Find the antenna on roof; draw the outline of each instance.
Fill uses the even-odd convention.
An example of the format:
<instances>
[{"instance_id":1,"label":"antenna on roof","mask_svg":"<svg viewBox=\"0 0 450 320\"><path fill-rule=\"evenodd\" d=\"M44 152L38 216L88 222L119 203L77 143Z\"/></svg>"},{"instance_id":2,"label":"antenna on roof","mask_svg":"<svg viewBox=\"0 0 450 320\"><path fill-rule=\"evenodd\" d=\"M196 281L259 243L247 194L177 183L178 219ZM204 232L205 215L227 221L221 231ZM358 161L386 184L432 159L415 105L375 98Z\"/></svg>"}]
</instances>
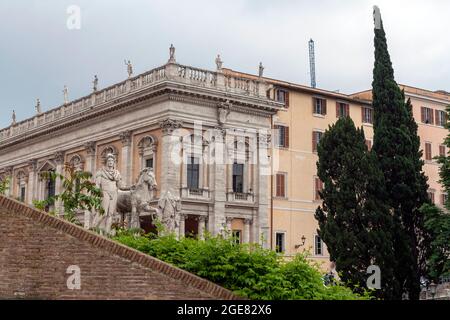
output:
<instances>
[{"instance_id":1,"label":"antenna on roof","mask_svg":"<svg viewBox=\"0 0 450 320\"><path fill-rule=\"evenodd\" d=\"M310 39L309 44L309 52L310 68L311 86L312 88L316 88L316 83L315 64L315 58L314 43L313 39Z\"/></svg>"}]
</instances>

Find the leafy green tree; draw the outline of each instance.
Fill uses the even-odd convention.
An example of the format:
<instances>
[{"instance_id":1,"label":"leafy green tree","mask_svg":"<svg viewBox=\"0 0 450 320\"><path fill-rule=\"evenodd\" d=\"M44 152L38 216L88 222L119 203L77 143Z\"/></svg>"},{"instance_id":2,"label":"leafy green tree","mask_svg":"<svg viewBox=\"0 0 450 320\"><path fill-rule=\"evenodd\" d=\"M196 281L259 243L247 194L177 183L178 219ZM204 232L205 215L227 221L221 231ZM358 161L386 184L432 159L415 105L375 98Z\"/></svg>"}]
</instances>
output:
<instances>
[{"instance_id":1,"label":"leafy green tree","mask_svg":"<svg viewBox=\"0 0 450 320\"><path fill-rule=\"evenodd\" d=\"M332 261L336 261L336 268L343 282L358 292L363 292L368 278L367 269L370 265L380 266L382 279L382 288L376 292L376 297L388 299L392 298L395 281L392 268L395 259L393 249L392 235L393 231L393 220L385 203L380 199L384 198L384 182L383 175L377 166L376 158L367 150L363 129L356 129L351 118L346 117L340 119L325 132L318 147L319 160L317 164L318 176L325 186L320 194L324 202L317 208L315 216L319 223L318 233L326 244Z\"/></svg>"},{"instance_id":2,"label":"leafy green tree","mask_svg":"<svg viewBox=\"0 0 450 320\"><path fill-rule=\"evenodd\" d=\"M440 182L444 189L447 195L450 195L450 158L447 154L442 156L437 157L437 160L440 165L439 173L440 177ZM445 127L450 131L450 105L446 109L446 122ZM444 142L445 146L450 150L450 132L449 133ZM448 196L444 204L449 211L450 209L450 200Z\"/></svg>"},{"instance_id":3,"label":"leafy green tree","mask_svg":"<svg viewBox=\"0 0 450 320\"><path fill-rule=\"evenodd\" d=\"M405 97L394 78L394 73L388 49L383 23L381 22L380 28L375 28L375 63L373 73L373 78L374 140L373 150L377 157L380 168L384 174L387 197L383 200L390 206L393 216L395 226L393 236L396 260L394 273L399 286L395 287L394 298L401 299L405 293L411 299L419 299L421 276L426 276L426 262L430 254L430 246L431 238L424 225L424 217L419 210L422 205L429 202L427 194L428 187L427 179L422 170L423 163L419 137L417 135L417 125L413 119L410 100L405 103Z\"/></svg>"},{"instance_id":4,"label":"leafy green tree","mask_svg":"<svg viewBox=\"0 0 450 320\"><path fill-rule=\"evenodd\" d=\"M6 178L2 180L0 180L0 195L5 195L5 194L9 187L9 180L10 179Z\"/></svg>"},{"instance_id":5,"label":"leafy green tree","mask_svg":"<svg viewBox=\"0 0 450 320\"><path fill-rule=\"evenodd\" d=\"M53 204L59 200L61 201L64 209L64 218L72 222L77 222L76 217L77 212L81 210L92 210L94 209L103 212L102 203L101 204L102 195L101 190L91 181L92 175L88 172L80 171L76 170L74 166L66 164L64 168L65 174L63 175L53 172L43 172L41 175L43 179L50 179L54 181L60 179L62 183L63 192L40 202L35 202L35 206L41 209Z\"/></svg>"},{"instance_id":6,"label":"leafy green tree","mask_svg":"<svg viewBox=\"0 0 450 320\"><path fill-rule=\"evenodd\" d=\"M445 276L450 276L450 214L445 213L434 205L425 204L421 209L422 214L425 216L425 226L432 236L431 247L431 251L432 253L428 261L429 267L429 279L437 283L440 277Z\"/></svg>"}]
</instances>

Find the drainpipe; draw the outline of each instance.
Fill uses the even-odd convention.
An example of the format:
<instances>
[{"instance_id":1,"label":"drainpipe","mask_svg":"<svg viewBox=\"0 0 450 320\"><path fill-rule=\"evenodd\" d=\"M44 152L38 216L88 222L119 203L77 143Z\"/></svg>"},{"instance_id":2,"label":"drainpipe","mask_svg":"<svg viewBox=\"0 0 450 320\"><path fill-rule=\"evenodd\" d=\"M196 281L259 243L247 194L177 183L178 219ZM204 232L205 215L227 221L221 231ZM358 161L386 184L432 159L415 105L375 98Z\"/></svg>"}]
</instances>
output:
<instances>
[{"instance_id":1,"label":"drainpipe","mask_svg":"<svg viewBox=\"0 0 450 320\"><path fill-rule=\"evenodd\" d=\"M271 213L270 220L270 247L273 251L273 212L274 214L273 205L273 156L273 148L271 148L271 167L270 184L270 215ZM271 124L272 134L274 129L273 120L273 115L271 115ZM272 138L271 140L271 144L273 145Z\"/></svg>"}]
</instances>

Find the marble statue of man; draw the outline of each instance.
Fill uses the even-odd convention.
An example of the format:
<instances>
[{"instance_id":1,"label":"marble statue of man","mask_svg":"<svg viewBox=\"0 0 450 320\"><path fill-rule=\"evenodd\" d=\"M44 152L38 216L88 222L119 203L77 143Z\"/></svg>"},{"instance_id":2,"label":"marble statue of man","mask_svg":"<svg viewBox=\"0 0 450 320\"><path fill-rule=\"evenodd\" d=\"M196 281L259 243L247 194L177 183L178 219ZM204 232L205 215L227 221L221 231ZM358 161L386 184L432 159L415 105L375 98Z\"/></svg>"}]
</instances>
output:
<instances>
[{"instance_id":1,"label":"marble statue of man","mask_svg":"<svg viewBox=\"0 0 450 320\"><path fill-rule=\"evenodd\" d=\"M95 182L97 187L101 190L103 195L102 202L102 206L104 210L104 214L96 213L94 219L93 226L98 228L107 234L110 234L113 220L117 214L117 210L118 190L130 190L123 185L121 176L118 170L115 169L116 160L114 154L108 154L106 158L106 165L96 173Z\"/></svg>"},{"instance_id":2,"label":"marble statue of man","mask_svg":"<svg viewBox=\"0 0 450 320\"><path fill-rule=\"evenodd\" d=\"M132 78L133 72L133 68L130 60L126 61L128 60L125 60L125 64L127 67L127 71L129 79L131 76Z\"/></svg>"}]
</instances>

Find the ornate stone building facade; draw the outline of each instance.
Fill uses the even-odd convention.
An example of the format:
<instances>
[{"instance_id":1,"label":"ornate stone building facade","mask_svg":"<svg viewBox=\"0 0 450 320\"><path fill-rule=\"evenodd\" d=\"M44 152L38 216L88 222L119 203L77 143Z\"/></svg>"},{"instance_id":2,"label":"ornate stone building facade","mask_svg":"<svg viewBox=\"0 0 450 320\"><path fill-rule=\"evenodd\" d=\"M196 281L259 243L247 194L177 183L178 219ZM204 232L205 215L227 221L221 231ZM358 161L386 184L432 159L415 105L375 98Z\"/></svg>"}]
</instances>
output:
<instances>
[{"instance_id":1,"label":"ornate stone building facade","mask_svg":"<svg viewBox=\"0 0 450 320\"><path fill-rule=\"evenodd\" d=\"M216 71L204 70L178 64L175 59L175 49L171 46L169 62L165 65L101 90L95 85L91 94L48 111L39 113L33 118L18 122L0 131L0 179L9 178L11 183L8 195L30 204L35 200L42 200L61 191L61 183L43 180L40 173L47 171L64 173L64 163L70 163L77 168L94 173L103 166L107 154L114 154L117 159L116 168L120 171L125 185L134 184L142 168L153 168L158 186L153 198L156 205L160 196L170 191L181 199L181 218L180 228L183 232L198 234L201 238L206 231L216 235L225 230L241 230L240 236L243 242L258 242L261 238L266 246L270 237L269 222L270 141L272 116L285 105L267 97L268 84L261 79L253 80L225 75L219 65ZM143 226L149 226L145 215L142 219ZM57 202L54 209L59 212L61 206Z\"/></svg>"}]
</instances>

